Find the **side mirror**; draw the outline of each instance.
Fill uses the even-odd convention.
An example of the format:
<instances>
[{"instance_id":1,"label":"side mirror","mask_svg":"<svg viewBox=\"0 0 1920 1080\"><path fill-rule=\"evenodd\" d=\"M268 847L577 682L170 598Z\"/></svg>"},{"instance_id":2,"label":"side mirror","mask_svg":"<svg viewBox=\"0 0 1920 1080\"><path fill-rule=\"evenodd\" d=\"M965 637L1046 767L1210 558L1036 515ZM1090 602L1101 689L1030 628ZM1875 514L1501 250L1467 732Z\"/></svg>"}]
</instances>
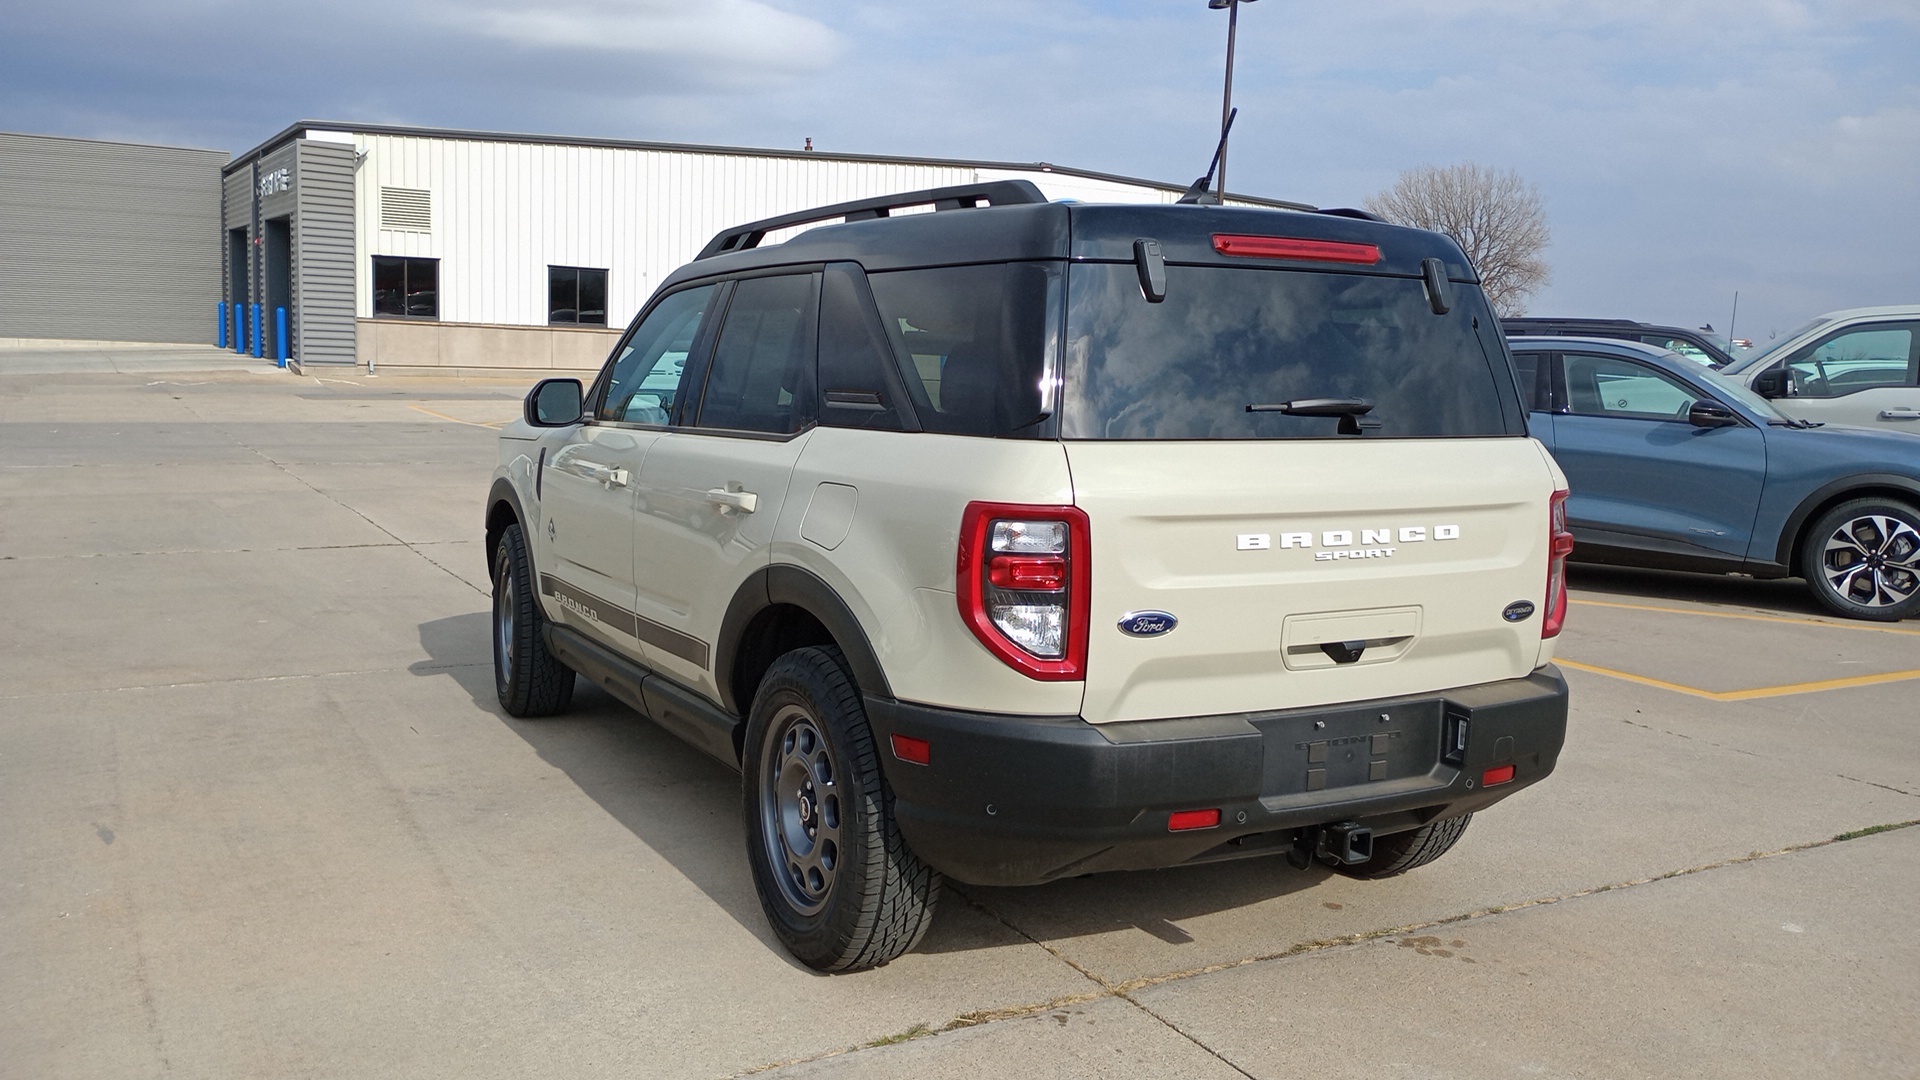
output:
<instances>
[{"instance_id":1,"label":"side mirror","mask_svg":"<svg viewBox=\"0 0 1920 1080\"><path fill-rule=\"evenodd\" d=\"M1730 426L1738 423L1738 418L1732 410L1717 403L1703 400L1694 402L1689 409L1687 416L1688 422L1697 427L1708 428Z\"/></svg>"},{"instance_id":2,"label":"side mirror","mask_svg":"<svg viewBox=\"0 0 1920 1080\"><path fill-rule=\"evenodd\" d=\"M1768 399L1773 399L1791 396L1793 389L1790 369L1783 366L1763 372L1757 376L1751 385L1755 392Z\"/></svg>"},{"instance_id":3,"label":"side mirror","mask_svg":"<svg viewBox=\"0 0 1920 1080\"><path fill-rule=\"evenodd\" d=\"M545 379L534 386L525 400L524 415L527 422L534 427L563 427L577 423L582 419L583 403L583 390L580 381L570 378Z\"/></svg>"}]
</instances>

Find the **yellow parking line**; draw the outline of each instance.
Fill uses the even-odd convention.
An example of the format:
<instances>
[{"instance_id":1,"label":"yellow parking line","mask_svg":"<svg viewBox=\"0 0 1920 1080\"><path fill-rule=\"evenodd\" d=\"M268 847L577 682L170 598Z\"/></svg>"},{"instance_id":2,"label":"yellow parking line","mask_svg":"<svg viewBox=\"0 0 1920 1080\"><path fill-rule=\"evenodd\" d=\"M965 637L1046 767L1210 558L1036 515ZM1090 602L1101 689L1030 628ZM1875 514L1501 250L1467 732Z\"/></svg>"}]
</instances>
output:
<instances>
[{"instance_id":1,"label":"yellow parking line","mask_svg":"<svg viewBox=\"0 0 1920 1080\"><path fill-rule=\"evenodd\" d=\"M1572 599L1573 604L1629 610L1657 612L1742 620L1813 626L1835 629L1871 631L1920 637L1920 630L1908 629L1883 624L1864 622L1842 622L1731 612L1724 612L1579 599Z\"/></svg>"},{"instance_id":2,"label":"yellow parking line","mask_svg":"<svg viewBox=\"0 0 1920 1080\"><path fill-rule=\"evenodd\" d=\"M1556 657L1556 663L1564 667L1715 701L1733 702L1900 682L1920 679L1920 669L1723 692L1715 692Z\"/></svg>"},{"instance_id":3,"label":"yellow parking line","mask_svg":"<svg viewBox=\"0 0 1920 1080\"><path fill-rule=\"evenodd\" d=\"M410 404L408 408L451 422L472 426L477 426L494 430L504 427L507 421L492 423L478 422L461 419L415 404Z\"/></svg>"},{"instance_id":4,"label":"yellow parking line","mask_svg":"<svg viewBox=\"0 0 1920 1080\"><path fill-rule=\"evenodd\" d=\"M1777 687L1727 692L1717 695L1718 700L1731 701L1741 701L1803 693L1876 685L1920 679L1920 670L1906 671L1810 682Z\"/></svg>"},{"instance_id":5,"label":"yellow parking line","mask_svg":"<svg viewBox=\"0 0 1920 1080\"><path fill-rule=\"evenodd\" d=\"M1611 669L1581 663L1560 657L1556 657L1554 662L1560 666L1619 679L1660 689L1708 699L1718 699L1718 695L1713 692Z\"/></svg>"}]
</instances>

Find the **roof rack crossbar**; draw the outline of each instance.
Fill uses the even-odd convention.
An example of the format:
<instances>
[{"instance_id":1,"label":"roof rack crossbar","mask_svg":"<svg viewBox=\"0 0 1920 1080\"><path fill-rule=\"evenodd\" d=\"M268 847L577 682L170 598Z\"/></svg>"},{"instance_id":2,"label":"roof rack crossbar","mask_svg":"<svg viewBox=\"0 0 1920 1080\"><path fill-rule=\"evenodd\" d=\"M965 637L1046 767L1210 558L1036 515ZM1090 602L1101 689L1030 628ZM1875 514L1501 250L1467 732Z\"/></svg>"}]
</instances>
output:
<instances>
[{"instance_id":1,"label":"roof rack crossbar","mask_svg":"<svg viewBox=\"0 0 1920 1080\"><path fill-rule=\"evenodd\" d=\"M924 190L854 201L773 217L733 227L718 233L695 259L757 248L767 233L784 228L838 219L848 222L888 217L893 210L930 204L938 211L977 207L983 203L990 206L1037 204L1049 201L1032 182L1024 180L1007 180Z\"/></svg>"}]
</instances>

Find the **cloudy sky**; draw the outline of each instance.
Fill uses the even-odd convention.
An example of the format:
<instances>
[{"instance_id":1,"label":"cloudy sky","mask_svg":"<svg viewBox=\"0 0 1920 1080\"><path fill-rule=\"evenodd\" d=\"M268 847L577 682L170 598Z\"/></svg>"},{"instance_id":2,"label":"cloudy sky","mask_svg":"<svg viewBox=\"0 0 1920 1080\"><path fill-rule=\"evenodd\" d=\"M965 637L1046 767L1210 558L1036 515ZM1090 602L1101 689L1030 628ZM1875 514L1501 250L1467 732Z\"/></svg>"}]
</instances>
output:
<instances>
[{"instance_id":1,"label":"cloudy sky","mask_svg":"<svg viewBox=\"0 0 1920 1080\"><path fill-rule=\"evenodd\" d=\"M1227 17L1199 0L553 0L322 0L298 5L220 0L69 0L11 5L0 19L0 129L246 150L301 117L798 149L809 135L821 150L1052 162L1184 183L1203 171L1217 127ZM1541 189L1551 221L1553 282L1531 302L1532 313L1619 316L1724 329L1739 291L1739 334L1761 340L1833 307L1920 301L1920 0L1388 0L1336 5L1263 0L1242 6L1230 180L1233 190L1329 205L1356 205L1411 166L1469 161L1516 170Z\"/></svg>"}]
</instances>

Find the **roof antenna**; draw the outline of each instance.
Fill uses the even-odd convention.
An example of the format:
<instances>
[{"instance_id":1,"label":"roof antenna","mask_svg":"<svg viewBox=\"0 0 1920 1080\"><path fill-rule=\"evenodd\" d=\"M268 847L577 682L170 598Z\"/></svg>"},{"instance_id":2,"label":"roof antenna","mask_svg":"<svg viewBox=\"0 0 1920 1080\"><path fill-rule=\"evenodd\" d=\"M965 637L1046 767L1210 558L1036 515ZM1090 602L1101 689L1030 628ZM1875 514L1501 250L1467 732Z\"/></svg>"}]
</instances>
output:
<instances>
[{"instance_id":1,"label":"roof antenna","mask_svg":"<svg viewBox=\"0 0 1920 1080\"><path fill-rule=\"evenodd\" d=\"M1180 204L1201 205L1220 205L1221 201L1219 194L1210 191L1214 174L1220 163L1230 130L1239 110L1235 107L1231 110L1225 123L1222 128L1220 139L1208 169L1204 175L1196 181L1176 203Z\"/></svg>"}]
</instances>

